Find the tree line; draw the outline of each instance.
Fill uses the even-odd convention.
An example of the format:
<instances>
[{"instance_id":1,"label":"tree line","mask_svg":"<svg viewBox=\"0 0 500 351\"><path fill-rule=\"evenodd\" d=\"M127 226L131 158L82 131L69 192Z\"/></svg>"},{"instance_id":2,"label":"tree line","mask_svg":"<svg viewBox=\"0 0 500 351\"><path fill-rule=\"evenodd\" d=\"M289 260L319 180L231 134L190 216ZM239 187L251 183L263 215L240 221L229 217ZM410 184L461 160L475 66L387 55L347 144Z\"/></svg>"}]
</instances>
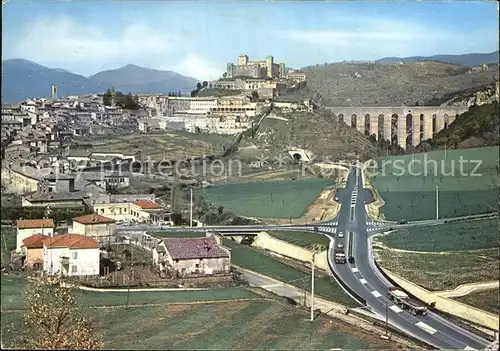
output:
<instances>
[{"instance_id":1,"label":"tree line","mask_svg":"<svg viewBox=\"0 0 500 351\"><path fill-rule=\"evenodd\" d=\"M201 82L203 83L198 82L196 87L197 88L191 91L191 97L196 97L202 89L208 87L209 85L210 84L206 81Z\"/></svg>"},{"instance_id":2,"label":"tree line","mask_svg":"<svg viewBox=\"0 0 500 351\"><path fill-rule=\"evenodd\" d=\"M119 91L115 91L114 87L110 89L108 88L106 92L103 96L103 104L106 106L110 106L114 105L125 109L136 110L140 109L139 101L137 95L132 95L130 92L126 95Z\"/></svg>"}]
</instances>

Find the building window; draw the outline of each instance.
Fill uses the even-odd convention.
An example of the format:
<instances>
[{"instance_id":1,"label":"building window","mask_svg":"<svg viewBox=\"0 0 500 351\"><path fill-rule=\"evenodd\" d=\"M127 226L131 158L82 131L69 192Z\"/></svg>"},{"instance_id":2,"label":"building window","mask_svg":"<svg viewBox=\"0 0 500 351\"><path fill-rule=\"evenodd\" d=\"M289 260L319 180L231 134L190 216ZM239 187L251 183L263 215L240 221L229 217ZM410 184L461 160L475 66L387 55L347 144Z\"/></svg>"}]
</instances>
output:
<instances>
[{"instance_id":1,"label":"building window","mask_svg":"<svg viewBox=\"0 0 500 351\"><path fill-rule=\"evenodd\" d=\"M71 268L71 273L77 273L78 269L78 266L76 265L72 265Z\"/></svg>"},{"instance_id":2,"label":"building window","mask_svg":"<svg viewBox=\"0 0 500 351\"><path fill-rule=\"evenodd\" d=\"M78 257L78 252L72 252L72 257L73 259L77 259Z\"/></svg>"},{"instance_id":3,"label":"building window","mask_svg":"<svg viewBox=\"0 0 500 351\"><path fill-rule=\"evenodd\" d=\"M195 268L199 268L201 266L199 264L195 264Z\"/></svg>"},{"instance_id":4,"label":"building window","mask_svg":"<svg viewBox=\"0 0 500 351\"><path fill-rule=\"evenodd\" d=\"M179 259L175 259L175 262L178 263L179 263Z\"/></svg>"}]
</instances>

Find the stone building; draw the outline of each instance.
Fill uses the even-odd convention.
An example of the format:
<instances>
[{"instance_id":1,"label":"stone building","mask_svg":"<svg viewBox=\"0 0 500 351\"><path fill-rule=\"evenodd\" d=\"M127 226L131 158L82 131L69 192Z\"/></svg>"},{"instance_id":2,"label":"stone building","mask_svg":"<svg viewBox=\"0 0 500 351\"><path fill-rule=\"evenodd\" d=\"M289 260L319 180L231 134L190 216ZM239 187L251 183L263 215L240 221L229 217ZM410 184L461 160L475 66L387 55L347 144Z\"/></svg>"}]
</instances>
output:
<instances>
[{"instance_id":1,"label":"stone building","mask_svg":"<svg viewBox=\"0 0 500 351\"><path fill-rule=\"evenodd\" d=\"M251 61L247 55L243 54L239 56L237 64L231 63L227 63L226 76L227 78L231 78L240 76L242 77L265 78L271 79L276 78L285 78L286 72L284 63L274 63L274 59L273 56L267 56L265 60Z\"/></svg>"},{"instance_id":2,"label":"stone building","mask_svg":"<svg viewBox=\"0 0 500 351\"><path fill-rule=\"evenodd\" d=\"M194 238L166 238L159 242L157 246L153 249L153 263L160 268L160 272L164 272L172 275L187 276L191 274L202 275L210 275L220 273L230 273L231 259L230 250L219 244L213 235L208 237Z\"/></svg>"}]
</instances>

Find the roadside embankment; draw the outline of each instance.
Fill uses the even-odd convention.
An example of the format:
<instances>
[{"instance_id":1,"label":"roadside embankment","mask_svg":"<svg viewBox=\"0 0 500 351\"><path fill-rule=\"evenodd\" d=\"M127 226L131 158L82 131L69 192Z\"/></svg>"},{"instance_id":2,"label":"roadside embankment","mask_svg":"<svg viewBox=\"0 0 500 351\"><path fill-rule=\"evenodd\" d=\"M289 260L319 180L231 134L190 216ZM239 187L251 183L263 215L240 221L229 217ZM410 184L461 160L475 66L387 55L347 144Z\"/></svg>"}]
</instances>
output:
<instances>
[{"instance_id":1,"label":"roadside embankment","mask_svg":"<svg viewBox=\"0 0 500 351\"><path fill-rule=\"evenodd\" d=\"M403 289L420 300L428 304L434 303L437 310L444 312L489 329L489 334L493 334L492 330L499 330L499 316L459 302L446 297L447 293L446 291L440 292L431 292L393 273L389 269L381 268L388 277Z\"/></svg>"},{"instance_id":2,"label":"roadside embankment","mask_svg":"<svg viewBox=\"0 0 500 351\"><path fill-rule=\"evenodd\" d=\"M373 196L373 201L365 205L366 212L370 218L375 219L383 219L383 210L385 203L381 196L376 188L374 188L369 177L362 171L362 180L364 188L368 189L372 192Z\"/></svg>"}]
</instances>

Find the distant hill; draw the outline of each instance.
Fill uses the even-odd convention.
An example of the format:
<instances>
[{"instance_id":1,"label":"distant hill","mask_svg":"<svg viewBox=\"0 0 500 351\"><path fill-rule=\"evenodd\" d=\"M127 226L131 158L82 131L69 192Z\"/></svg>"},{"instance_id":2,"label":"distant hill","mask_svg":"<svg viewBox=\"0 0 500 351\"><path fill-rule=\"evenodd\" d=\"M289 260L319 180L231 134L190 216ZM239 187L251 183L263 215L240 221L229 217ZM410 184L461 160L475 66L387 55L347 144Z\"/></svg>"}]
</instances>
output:
<instances>
[{"instance_id":1,"label":"distant hill","mask_svg":"<svg viewBox=\"0 0 500 351\"><path fill-rule=\"evenodd\" d=\"M82 75L75 74L61 69L52 69L24 59L8 59L2 61L2 103L14 103L19 102L27 98L40 97L50 97L51 93L51 85L56 83L58 90L58 95L63 96L79 94L99 93L102 89Z\"/></svg>"},{"instance_id":2,"label":"distant hill","mask_svg":"<svg viewBox=\"0 0 500 351\"><path fill-rule=\"evenodd\" d=\"M197 81L196 79L184 76L172 71L164 71L145 68L134 65L128 65L121 68L100 72L88 78L96 85L108 87L114 86L116 90L126 93L130 92L135 93L166 93L173 91L189 92L196 87Z\"/></svg>"},{"instance_id":3,"label":"distant hill","mask_svg":"<svg viewBox=\"0 0 500 351\"><path fill-rule=\"evenodd\" d=\"M418 56L401 58L397 57L390 57L379 59L374 62L381 63L387 63L391 64L401 62L435 61L439 62L455 64L464 66L471 67L479 66L483 64L498 64L499 60L499 50L489 53L474 53L458 55L445 55L423 56Z\"/></svg>"},{"instance_id":4,"label":"distant hill","mask_svg":"<svg viewBox=\"0 0 500 351\"><path fill-rule=\"evenodd\" d=\"M498 101L493 101L492 103L479 106L471 106L468 111L459 116L449 127L440 131L431 139L424 141L423 144L426 144L435 149L444 148L445 146L457 148L465 148L499 145L499 137Z\"/></svg>"},{"instance_id":5,"label":"distant hill","mask_svg":"<svg viewBox=\"0 0 500 351\"><path fill-rule=\"evenodd\" d=\"M322 65L318 65L304 69L307 76L307 88L318 93L325 106L372 106L431 105L436 101L441 101L444 96L453 96L453 93L484 86L498 80L498 65L489 65L486 69L478 68L471 68L460 65L431 61L423 62L407 62L402 65L397 64L367 63L360 64L346 63L337 63Z\"/></svg>"},{"instance_id":6,"label":"distant hill","mask_svg":"<svg viewBox=\"0 0 500 351\"><path fill-rule=\"evenodd\" d=\"M85 94L100 93L113 86L117 90L127 93L167 93L171 91L189 92L196 86L197 80L193 78L183 76L175 72L169 71L152 70L133 65L128 65L119 69L100 72L88 78L65 70L45 67L34 62L22 59L8 59L2 61L2 103L15 103L32 97L50 97L52 84L56 84L58 89L58 96L79 95Z\"/></svg>"}]
</instances>

